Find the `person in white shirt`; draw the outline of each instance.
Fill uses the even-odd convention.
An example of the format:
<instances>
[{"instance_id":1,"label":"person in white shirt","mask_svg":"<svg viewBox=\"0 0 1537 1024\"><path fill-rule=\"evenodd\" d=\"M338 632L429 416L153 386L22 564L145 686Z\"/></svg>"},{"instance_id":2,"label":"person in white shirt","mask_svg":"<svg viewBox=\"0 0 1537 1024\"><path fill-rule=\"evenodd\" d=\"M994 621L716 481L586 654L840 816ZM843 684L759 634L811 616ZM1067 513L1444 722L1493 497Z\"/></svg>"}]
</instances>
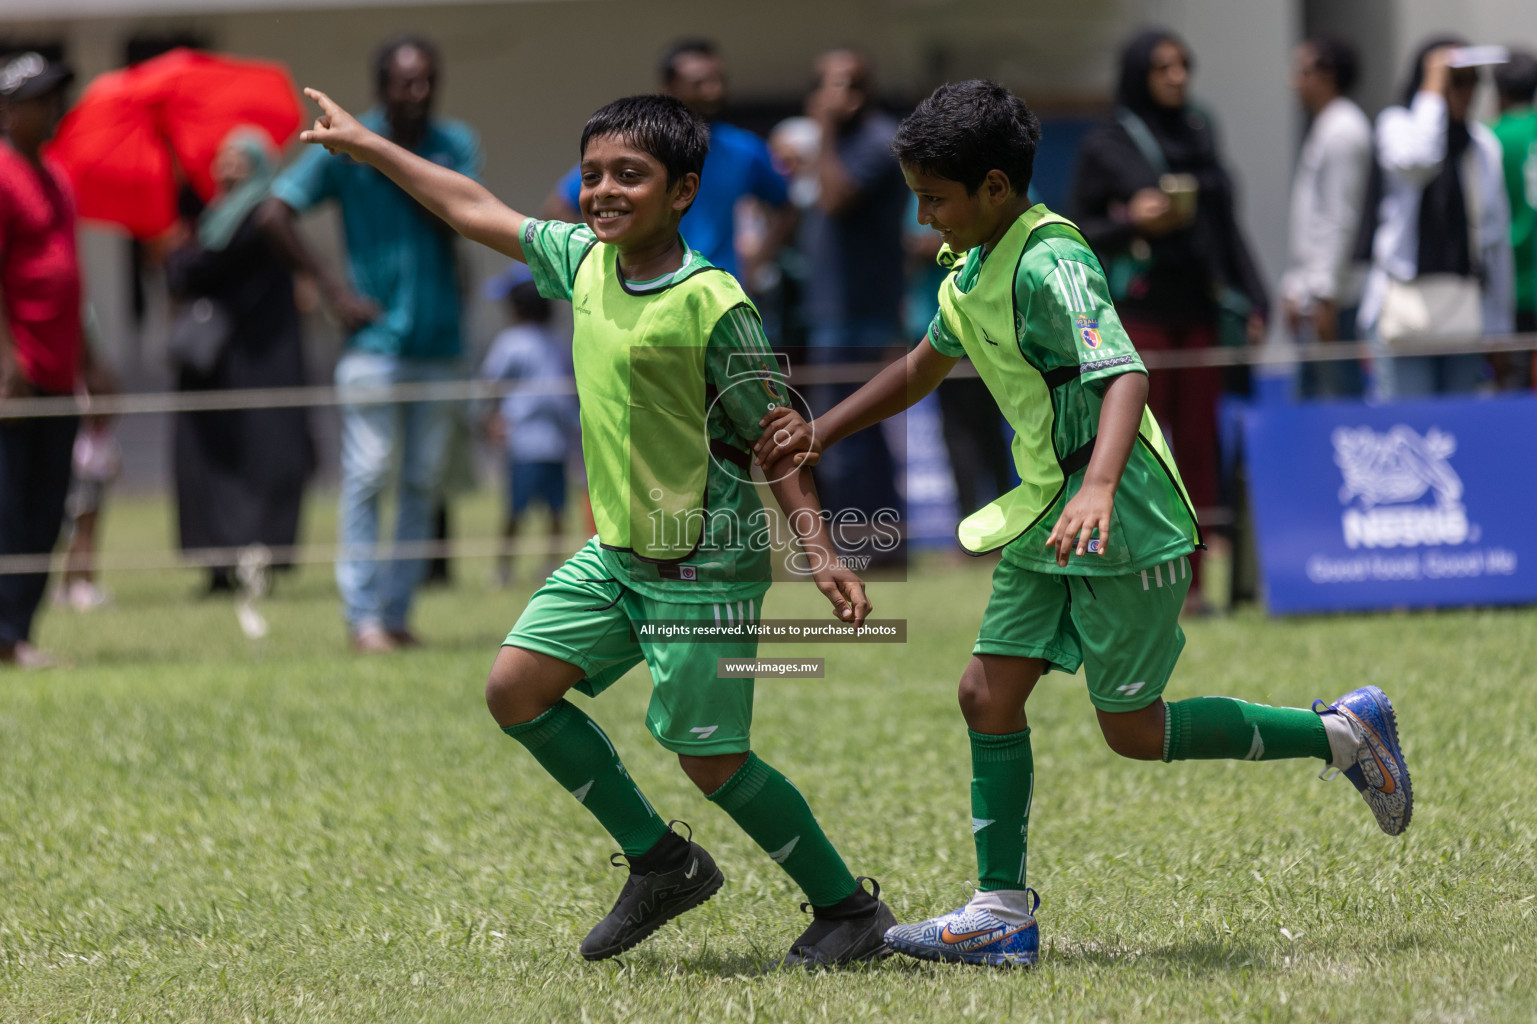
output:
<instances>
[{"instance_id":1,"label":"person in white shirt","mask_svg":"<svg viewBox=\"0 0 1537 1024\"><path fill-rule=\"evenodd\" d=\"M1339 39L1323 36L1304 41L1295 50L1292 86L1311 120L1294 177L1291 199L1288 266L1282 281L1282 297L1287 326L1298 343L1352 340L1364 268L1353 256L1372 162L1372 126L1365 113L1347 96L1356 82L1358 62L1354 49ZM1304 398L1344 397L1361 395L1362 379L1358 363L1352 360L1303 363L1300 382Z\"/></svg>"},{"instance_id":2,"label":"person in white shirt","mask_svg":"<svg viewBox=\"0 0 1537 1024\"><path fill-rule=\"evenodd\" d=\"M1427 42L1416 55L1402 105L1385 108L1377 118L1375 138L1376 154L1382 173L1382 193L1372 248L1372 265L1361 300L1359 327L1381 345L1382 356L1374 360L1376 397L1382 400L1477 390L1488 378L1488 361L1482 353L1436 356L1392 355L1393 339L1442 335L1449 339L1510 333L1514 325L1513 264L1500 144L1489 128L1467 118L1478 80L1476 68L1451 68L1451 57L1464 40L1446 36Z\"/></svg>"}]
</instances>

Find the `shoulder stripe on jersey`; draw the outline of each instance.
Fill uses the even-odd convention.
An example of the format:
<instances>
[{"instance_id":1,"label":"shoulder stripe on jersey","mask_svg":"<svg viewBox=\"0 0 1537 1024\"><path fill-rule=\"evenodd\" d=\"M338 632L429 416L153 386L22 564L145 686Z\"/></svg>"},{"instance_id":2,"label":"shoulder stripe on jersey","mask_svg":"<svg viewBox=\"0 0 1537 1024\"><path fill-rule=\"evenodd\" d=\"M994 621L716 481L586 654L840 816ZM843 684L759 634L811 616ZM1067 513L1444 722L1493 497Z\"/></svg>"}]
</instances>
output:
<instances>
[{"instance_id":1,"label":"shoulder stripe on jersey","mask_svg":"<svg viewBox=\"0 0 1537 1024\"><path fill-rule=\"evenodd\" d=\"M740 307L735 307L725 312L718 324L719 328L724 328L732 348L738 351L749 351L749 341L747 332L742 321L742 311Z\"/></svg>"},{"instance_id":2,"label":"shoulder stripe on jersey","mask_svg":"<svg viewBox=\"0 0 1537 1024\"><path fill-rule=\"evenodd\" d=\"M1087 310L1093 310L1092 301L1094 292L1090 285L1089 276L1089 269L1085 264L1075 261L1074 266L1076 267L1080 282L1085 298L1086 303L1090 303L1084 308Z\"/></svg>"},{"instance_id":3,"label":"shoulder stripe on jersey","mask_svg":"<svg viewBox=\"0 0 1537 1024\"><path fill-rule=\"evenodd\" d=\"M744 351L766 356L770 352L765 335L756 319L745 306L737 306L726 313L738 334L738 348Z\"/></svg>"},{"instance_id":4,"label":"shoulder stripe on jersey","mask_svg":"<svg viewBox=\"0 0 1537 1024\"><path fill-rule=\"evenodd\" d=\"M765 356L772 365L778 365L759 318L746 307L738 307L738 311L745 325L744 329L748 334L759 354Z\"/></svg>"},{"instance_id":5,"label":"shoulder stripe on jersey","mask_svg":"<svg viewBox=\"0 0 1537 1024\"><path fill-rule=\"evenodd\" d=\"M1064 306L1071 311L1080 311L1085 309L1078 290L1077 284L1068 268L1069 264L1065 262L1060 262L1047 281L1054 282L1053 286L1057 292Z\"/></svg>"},{"instance_id":6,"label":"shoulder stripe on jersey","mask_svg":"<svg viewBox=\"0 0 1537 1024\"><path fill-rule=\"evenodd\" d=\"M780 367L779 358L770 347L759 320L749 307L742 305L727 311L721 322L732 336L735 349L751 357L756 357L777 371Z\"/></svg>"}]
</instances>

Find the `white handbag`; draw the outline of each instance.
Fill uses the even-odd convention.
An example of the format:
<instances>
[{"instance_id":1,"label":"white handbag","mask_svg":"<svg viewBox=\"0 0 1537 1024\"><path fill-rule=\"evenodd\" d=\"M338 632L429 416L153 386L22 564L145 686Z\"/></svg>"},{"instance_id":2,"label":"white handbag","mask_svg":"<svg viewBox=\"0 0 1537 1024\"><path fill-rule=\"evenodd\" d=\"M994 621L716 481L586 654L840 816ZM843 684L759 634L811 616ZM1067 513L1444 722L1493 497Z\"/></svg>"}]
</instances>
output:
<instances>
[{"instance_id":1,"label":"white handbag","mask_svg":"<svg viewBox=\"0 0 1537 1024\"><path fill-rule=\"evenodd\" d=\"M1412 338L1443 337L1472 339L1482 334L1482 293L1479 279L1455 274L1427 274L1406 282L1389 278L1378 326L1379 337L1389 347Z\"/></svg>"}]
</instances>

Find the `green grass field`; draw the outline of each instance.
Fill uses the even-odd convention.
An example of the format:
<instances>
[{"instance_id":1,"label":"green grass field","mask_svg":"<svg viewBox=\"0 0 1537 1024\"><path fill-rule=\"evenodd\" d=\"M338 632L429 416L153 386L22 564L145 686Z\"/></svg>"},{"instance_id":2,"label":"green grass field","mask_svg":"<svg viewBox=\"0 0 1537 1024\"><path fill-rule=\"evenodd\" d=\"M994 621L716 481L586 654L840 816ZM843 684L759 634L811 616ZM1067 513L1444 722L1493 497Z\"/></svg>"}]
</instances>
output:
<instances>
[{"instance_id":1,"label":"green grass field","mask_svg":"<svg viewBox=\"0 0 1537 1024\"><path fill-rule=\"evenodd\" d=\"M1537 610L1273 621L1252 613L1195 622L1171 696L1224 693L1269 703L1305 703L1371 681L1395 698L1419 802L1405 838L1385 838L1347 781L1318 782L1315 762L1139 764L1116 759L1100 741L1080 679L1050 676L1031 702L1037 775L1030 881L1042 892L1042 964L1027 972L890 962L872 971L761 976L804 925L798 894L774 865L695 791L643 727L648 680L640 671L587 709L603 724L661 813L690 822L727 872L726 889L630 954L600 965L581 961L575 947L623 882L607 862L613 843L485 714L480 690L495 649L529 592L490 590L486 562L460 562L458 589L427 593L419 611L429 649L368 661L347 654L329 571L315 566L283 581L266 607L274 632L258 646L242 638L228 602L196 599L190 572L119 572L108 579L116 604L87 616L48 611L40 639L72 665L43 674L0 674L0 1021L844 1021L848 1020L1131 1021L1529 1021L1537 1017L1537 905L1536 722ZM827 657L828 679L759 682L755 747L803 788L856 871L875 876L903 920L962 903L974 864L967 819L968 748L952 693L988 591L988 567L933 561L909 582L874 587L879 614L910 620L910 644L766 649ZM161 505L126 500L110 511L109 545L117 550L163 546L168 533ZM809 586L780 586L765 611L771 616L824 614ZM489 524L489 502L471 520Z\"/></svg>"}]
</instances>

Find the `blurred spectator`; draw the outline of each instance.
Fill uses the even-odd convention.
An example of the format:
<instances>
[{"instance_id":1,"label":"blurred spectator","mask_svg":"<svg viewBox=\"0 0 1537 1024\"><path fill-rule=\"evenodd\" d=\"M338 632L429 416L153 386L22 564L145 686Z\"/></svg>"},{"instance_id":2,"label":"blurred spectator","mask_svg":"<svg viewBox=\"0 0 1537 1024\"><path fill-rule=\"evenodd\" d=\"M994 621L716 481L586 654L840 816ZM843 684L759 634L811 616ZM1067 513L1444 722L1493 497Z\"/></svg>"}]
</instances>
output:
<instances>
[{"instance_id":1,"label":"blurred spectator","mask_svg":"<svg viewBox=\"0 0 1537 1024\"><path fill-rule=\"evenodd\" d=\"M41 155L41 147L51 137L65 109L65 88L74 75L65 67L29 51L0 66L0 302L0 406L16 399L72 395L81 384L99 392L107 381L83 341L81 277L77 250L75 205L64 173ZM46 556L54 549L64 516L78 416L52 416L29 419L0 420L0 556ZM47 572L0 574L0 664L45 668L53 661L30 643L34 615L47 587Z\"/></svg>"},{"instance_id":2,"label":"blurred spectator","mask_svg":"<svg viewBox=\"0 0 1537 1024\"><path fill-rule=\"evenodd\" d=\"M291 267L256 224L258 207L268 198L277 170L278 153L260 128L236 128L223 142L211 169L218 191L198 218L195 234L167 260L166 277L172 296L184 305L170 345L178 390L187 392L298 386L304 384L304 356ZM173 458L180 545L183 551L249 546L289 547L296 543L305 485L314 467L314 450L306 409L286 408L180 412L174 421ZM209 566L209 591L234 590L235 556L225 564Z\"/></svg>"},{"instance_id":3,"label":"blurred spectator","mask_svg":"<svg viewBox=\"0 0 1537 1024\"><path fill-rule=\"evenodd\" d=\"M1134 37L1123 49L1115 115L1086 136L1078 157L1072 215L1104 265L1119 315L1134 344L1143 352L1207 348L1219 344L1258 344L1263 338L1268 300L1255 264L1236 219L1234 186L1222 163L1210 118L1187 99L1193 62L1186 44L1170 32L1153 28ZM1224 377L1216 367L1152 372L1148 404L1169 436L1190 496L1198 511L1218 505L1220 488L1216 411ZM1199 552L1192 555L1192 605L1199 606Z\"/></svg>"},{"instance_id":4,"label":"blurred spectator","mask_svg":"<svg viewBox=\"0 0 1537 1024\"><path fill-rule=\"evenodd\" d=\"M1515 278L1515 331L1522 333L1537 333L1537 106L1537 57L1528 51L1512 50L1508 62L1493 69L1501 117L1491 126L1502 147L1504 176L1511 219L1511 238ZM1533 387L1531 351L1493 354L1500 385L1507 387Z\"/></svg>"},{"instance_id":5,"label":"blurred spectator","mask_svg":"<svg viewBox=\"0 0 1537 1024\"><path fill-rule=\"evenodd\" d=\"M700 178L698 196L680 224L680 232L691 248L702 253L712 264L750 283L753 268L739 266L736 238L736 207L744 197L753 197L772 210L782 212L788 200L785 180L775 168L765 142L753 133L717 119L726 105L727 85L725 66L714 43L703 39L685 39L672 44L664 54L659 67L660 91L677 99L710 125L710 147ZM581 175L578 165L560 179L545 208L554 219L581 221L579 202ZM777 223L771 229L772 243L759 247L758 259L771 259L787 228Z\"/></svg>"},{"instance_id":6,"label":"blurred spectator","mask_svg":"<svg viewBox=\"0 0 1537 1024\"><path fill-rule=\"evenodd\" d=\"M342 392L455 379L462 348L458 263L454 233L373 168L313 146L279 177L263 210L265 224L299 268L313 275L351 333L334 374ZM417 544L432 538L434 508L453 420L446 402L417 402L342 405L342 476L339 514L342 551L335 571L354 648L364 652L383 652L418 642L407 626L411 602L427 564L420 558L378 560L380 498L394 462L399 462L395 538L399 544ZM379 106L359 117L364 125L427 159L476 178L481 171L478 137L467 125L431 116L441 64L435 46L422 37L393 38L380 48L373 65ZM360 296L314 258L295 230L296 214L328 200L340 204L350 279Z\"/></svg>"},{"instance_id":7,"label":"blurred spectator","mask_svg":"<svg viewBox=\"0 0 1537 1024\"><path fill-rule=\"evenodd\" d=\"M1474 391L1484 380L1486 359L1479 353L1439 356L1393 356L1394 344L1402 338L1443 336L1451 340L1509 332L1513 326L1512 258L1500 143L1488 128L1467 118L1479 77L1474 67L1452 68L1449 61L1463 40L1449 36L1430 40L1415 55L1401 104L1383 109L1376 122L1375 142L1382 194L1372 246L1372 268L1362 297L1360 323L1379 346L1383 356L1375 361L1376 394L1383 399Z\"/></svg>"},{"instance_id":8,"label":"blurred spectator","mask_svg":"<svg viewBox=\"0 0 1537 1024\"><path fill-rule=\"evenodd\" d=\"M770 219L761 204L749 206L745 229L739 227L739 245L745 265L754 268L752 280L743 280L762 316L766 337L778 351L805 349L807 330L802 302L807 274L805 255L797 237L806 211L817 202L818 186L815 163L821 133L815 121L801 115L780 121L770 133L768 144L775 168L787 182L788 203L777 219Z\"/></svg>"},{"instance_id":9,"label":"blurred spectator","mask_svg":"<svg viewBox=\"0 0 1537 1024\"><path fill-rule=\"evenodd\" d=\"M845 49L822 54L816 61L817 83L807 102L807 112L821 129L815 166L818 186L816 203L806 209L800 239L808 263L804 300L810 360L817 365L882 360L902 341L901 310L904 278L903 219L909 196L899 165L889 150L897 122L876 108L869 65L863 56ZM852 509L869 525L878 509L898 509L891 456L880 427L859 432L825 454L815 473L824 507L833 515ZM854 391L856 384L818 388L811 399L815 412L822 412ZM852 537L856 530L843 530L844 537Z\"/></svg>"},{"instance_id":10,"label":"blurred spectator","mask_svg":"<svg viewBox=\"0 0 1537 1024\"><path fill-rule=\"evenodd\" d=\"M897 126L893 119L875 107L868 65L861 55L843 50L826 53L817 60L818 83L806 106L821 130L815 166L818 185L816 202L805 210L804 244L809 264L806 304L814 348L851 346L869 352L900 343L903 282L902 219L908 207L909 195L899 165L888 148Z\"/></svg>"},{"instance_id":11,"label":"blurred spectator","mask_svg":"<svg viewBox=\"0 0 1537 1024\"><path fill-rule=\"evenodd\" d=\"M799 214L816 204L819 191L816 162L822 136L817 121L805 116L792 116L778 123L771 133L768 144L776 167L787 181L788 199L790 204Z\"/></svg>"},{"instance_id":12,"label":"blurred spectator","mask_svg":"<svg viewBox=\"0 0 1537 1024\"><path fill-rule=\"evenodd\" d=\"M121 472L121 449L112 432L110 421L103 417L88 417L77 434L72 452L72 478L65 506L65 524L68 537L64 573L55 599L56 603L80 612L90 611L109 603L109 594L96 582L96 560L100 519L107 487Z\"/></svg>"},{"instance_id":13,"label":"blurred spectator","mask_svg":"<svg viewBox=\"0 0 1537 1024\"><path fill-rule=\"evenodd\" d=\"M1294 52L1293 87L1311 121L1294 177L1291 197L1289 258L1281 289L1288 328L1298 343L1353 340L1364 268L1354 257L1354 243L1359 231L1372 161L1372 130L1370 120L1349 97L1357 76L1357 55L1347 43L1331 37L1316 37L1300 44ZM1359 396L1364 386L1357 360L1302 363L1301 392L1307 398Z\"/></svg>"},{"instance_id":14,"label":"blurred spectator","mask_svg":"<svg viewBox=\"0 0 1537 1024\"><path fill-rule=\"evenodd\" d=\"M497 335L482 362L481 375L485 380L518 382L487 421L487 434L503 447L507 500L503 536L508 543L516 536L520 520L534 502L542 503L550 514L549 534L552 550L545 560L546 576L555 564L555 552L561 548L567 491L567 464L579 435L577 398L570 390L573 374L571 340L553 328L553 304L539 294L529 270L520 262L486 283L486 299L506 302L510 325ZM498 561L498 582L504 587L511 581L511 558L505 547Z\"/></svg>"}]
</instances>

